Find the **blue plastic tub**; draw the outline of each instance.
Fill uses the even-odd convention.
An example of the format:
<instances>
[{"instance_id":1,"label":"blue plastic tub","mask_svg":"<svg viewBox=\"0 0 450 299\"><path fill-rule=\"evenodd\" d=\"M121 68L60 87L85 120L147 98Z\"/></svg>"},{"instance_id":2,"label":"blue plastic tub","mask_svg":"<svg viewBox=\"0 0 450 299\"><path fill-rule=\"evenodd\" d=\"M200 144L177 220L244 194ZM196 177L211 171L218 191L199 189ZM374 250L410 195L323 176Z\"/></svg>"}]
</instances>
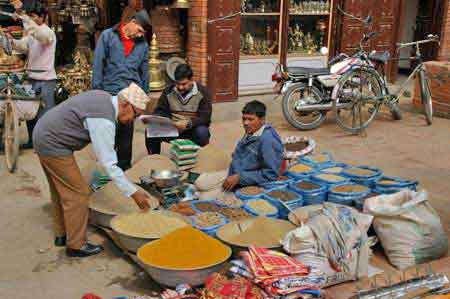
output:
<instances>
[{"instance_id":1,"label":"blue plastic tub","mask_svg":"<svg viewBox=\"0 0 450 299\"><path fill-rule=\"evenodd\" d=\"M282 219L287 219L290 212L290 210L294 210L303 206L304 202L303 197L298 193L289 188L285 187L271 190L264 195L264 198L274 205L278 209L279 213L278 217ZM290 200L281 201L278 197L271 196L270 192L277 191L286 192L290 194L293 198ZM289 209L286 207L288 205Z\"/></svg>"},{"instance_id":2,"label":"blue plastic tub","mask_svg":"<svg viewBox=\"0 0 450 299\"><path fill-rule=\"evenodd\" d=\"M403 179L395 177L382 176L375 184L375 186L374 191L381 194L390 194L398 192L402 190L403 189L409 189L415 191L417 190L417 186L419 183L418 181L408 180Z\"/></svg>"},{"instance_id":3,"label":"blue plastic tub","mask_svg":"<svg viewBox=\"0 0 450 299\"><path fill-rule=\"evenodd\" d=\"M313 166L305 164L306 163L295 163L289 167L285 173L287 176L295 180L304 179L308 178L312 175L316 174L319 170ZM301 170L295 171L295 168L299 168L297 167L306 168L305 170Z\"/></svg>"},{"instance_id":4,"label":"blue plastic tub","mask_svg":"<svg viewBox=\"0 0 450 299\"><path fill-rule=\"evenodd\" d=\"M273 218L277 218L279 214L279 211L276 205L272 202L268 200L264 197L265 196L259 198L253 199L251 199L246 202L244 206L244 210L245 210L252 215L257 216L263 216ZM276 212L267 214L261 214L259 213L249 206L250 203L258 200L262 200L267 202L273 206L276 210Z\"/></svg>"},{"instance_id":5,"label":"blue plastic tub","mask_svg":"<svg viewBox=\"0 0 450 299\"><path fill-rule=\"evenodd\" d=\"M317 174L312 176L310 180L314 183L317 183L327 187L327 189L337 185L341 185L343 184L350 183L350 179L341 175L332 174L326 173L319 173Z\"/></svg>"},{"instance_id":6,"label":"blue plastic tub","mask_svg":"<svg viewBox=\"0 0 450 299\"><path fill-rule=\"evenodd\" d=\"M220 224L207 227L203 227L199 226L195 223L195 220L198 215L192 216L191 217L192 226L197 229L211 236L215 237L216 235L217 230L227 223L227 219L222 215L218 213L222 221Z\"/></svg>"},{"instance_id":7,"label":"blue plastic tub","mask_svg":"<svg viewBox=\"0 0 450 299\"><path fill-rule=\"evenodd\" d=\"M240 199L244 201L248 200L253 199L261 198L264 194L266 191L264 188L260 187L261 189L261 193L253 195L244 194L241 190L249 187L245 187L240 189L239 189L235 191L235 196Z\"/></svg>"},{"instance_id":8,"label":"blue plastic tub","mask_svg":"<svg viewBox=\"0 0 450 299\"><path fill-rule=\"evenodd\" d=\"M266 190L270 190L280 188L286 187L293 182L294 182L294 180L293 178L289 178L286 180L279 180L267 183L260 185L260 186Z\"/></svg>"},{"instance_id":9,"label":"blue plastic tub","mask_svg":"<svg viewBox=\"0 0 450 299\"><path fill-rule=\"evenodd\" d=\"M339 162L334 162L329 165L325 165L320 168L320 172L325 173L338 174L338 175L342 173L345 169L350 168L351 166L345 163Z\"/></svg>"},{"instance_id":10,"label":"blue plastic tub","mask_svg":"<svg viewBox=\"0 0 450 299\"><path fill-rule=\"evenodd\" d=\"M300 157L299 162L313 167L318 169L332 165L334 162L333 158L331 154L327 152L323 152L316 154L312 154Z\"/></svg>"},{"instance_id":11,"label":"blue plastic tub","mask_svg":"<svg viewBox=\"0 0 450 299\"><path fill-rule=\"evenodd\" d=\"M344 205L351 206L353 205L355 201L359 201L366 197L372 191L367 186L350 183L342 185L334 186L329 190L328 197L328 202L331 202ZM348 186L349 188L353 188L358 189L354 191L350 191L338 190L344 188Z\"/></svg>"},{"instance_id":12,"label":"blue plastic tub","mask_svg":"<svg viewBox=\"0 0 450 299\"><path fill-rule=\"evenodd\" d=\"M289 185L289 188L295 192L296 192L302 196L304 205L322 204L327 198L327 186L313 181L309 179L304 179L306 180L302 180L294 182ZM303 182L304 183L311 183L319 187L317 188L300 188L302 187L297 185Z\"/></svg>"},{"instance_id":13,"label":"blue plastic tub","mask_svg":"<svg viewBox=\"0 0 450 299\"><path fill-rule=\"evenodd\" d=\"M376 181L382 177L383 173L380 169L374 167L368 166L362 165L364 166L359 166L347 168L341 174L349 178L356 184L364 185L373 188L375 185ZM362 173L358 173L359 170Z\"/></svg>"}]
</instances>

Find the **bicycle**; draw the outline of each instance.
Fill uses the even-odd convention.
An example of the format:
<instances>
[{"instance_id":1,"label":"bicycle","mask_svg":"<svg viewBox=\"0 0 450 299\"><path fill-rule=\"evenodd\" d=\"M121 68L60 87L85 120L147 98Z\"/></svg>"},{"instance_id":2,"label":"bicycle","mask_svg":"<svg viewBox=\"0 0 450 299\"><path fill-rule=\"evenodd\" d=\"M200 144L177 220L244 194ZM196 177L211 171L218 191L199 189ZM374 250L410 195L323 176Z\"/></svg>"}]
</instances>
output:
<instances>
[{"instance_id":1,"label":"bicycle","mask_svg":"<svg viewBox=\"0 0 450 299\"><path fill-rule=\"evenodd\" d=\"M379 52L373 51L368 55L363 49L360 56L362 63L355 65L339 79L338 86L333 93L334 107L337 122L343 129L353 133L357 133L368 127L368 126L374 119L380 108L383 104L389 107L391 110L398 105L399 99L411 79L418 75L422 102L424 109L427 124L432 125L432 105L431 92L429 87L422 55L420 49L420 45L427 43L435 42L439 43L439 36L435 35L428 35L427 39L408 43L397 43L397 51L403 48L411 46L415 46L415 55L411 57L395 59L391 59L388 51ZM398 90L391 92L388 86L385 70L386 64L392 60L415 60L418 64L406 81L402 83ZM381 74L376 68L381 65ZM346 111L351 115L346 118L345 115ZM398 117L401 111L397 111ZM346 123L348 119L351 123Z\"/></svg>"}]
</instances>

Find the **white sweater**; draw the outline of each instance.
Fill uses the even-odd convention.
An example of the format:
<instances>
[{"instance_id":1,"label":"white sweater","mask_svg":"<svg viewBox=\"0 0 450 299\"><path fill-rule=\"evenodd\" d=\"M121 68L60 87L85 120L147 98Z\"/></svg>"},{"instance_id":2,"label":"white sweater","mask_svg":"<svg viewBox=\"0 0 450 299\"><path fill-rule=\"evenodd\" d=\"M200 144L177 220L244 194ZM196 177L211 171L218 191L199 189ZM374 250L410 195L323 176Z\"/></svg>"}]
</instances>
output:
<instances>
[{"instance_id":1,"label":"white sweater","mask_svg":"<svg viewBox=\"0 0 450 299\"><path fill-rule=\"evenodd\" d=\"M23 22L25 33L24 37L22 39L13 41L14 47L17 51L28 55L28 59L27 70L45 70L45 72L28 72L29 78L36 80L54 80L57 78L55 68L56 35L46 24L38 25L27 15L22 15L21 18Z\"/></svg>"}]
</instances>

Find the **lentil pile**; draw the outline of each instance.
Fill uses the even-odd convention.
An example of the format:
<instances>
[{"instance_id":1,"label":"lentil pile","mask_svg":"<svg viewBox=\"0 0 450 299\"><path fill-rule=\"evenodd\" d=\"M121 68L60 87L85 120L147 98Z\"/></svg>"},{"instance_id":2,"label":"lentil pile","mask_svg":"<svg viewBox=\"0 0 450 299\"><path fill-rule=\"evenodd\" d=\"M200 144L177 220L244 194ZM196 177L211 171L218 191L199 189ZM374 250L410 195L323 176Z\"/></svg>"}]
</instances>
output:
<instances>
[{"instance_id":1,"label":"lentil pile","mask_svg":"<svg viewBox=\"0 0 450 299\"><path fill-rule=\"evenodd\" d=\"M243 206L243 202L240 199L236 198L234 194L232 193L224 193L219 196L218 196L216 200L221 204L224 205L231 207L238 208Z\"/></svg>"},{"instance_id":2,"label":"lentil pile","mask_svg":"<svg viewBox=\"0 0 450 299\"><path fill-rule=\"evenodd\" d=\"M196 214L196 213L192 208L190 203L188 202L182 202L175 204L170 207L169 210L170 211L186 216L191 216Z\"/></svg>"},{"instance_id":3,"label":"lentil pile","mask_svg":"<svg viewBox=\"0 0 450 299\"><path fill-rule=\"evenodd\" d=\"M398 183L397 181L385 179L383 180L381 180L377 183L387 185L392 185Z\"/></svg>"},{"instance_id":4,"label":"lentil pile","mask_svg":"<svg viewBox=\"0 0 450 299\"><path fill-rule=\"evenodd\" d=\"M195 216L194 220L194 224L201 228L205 228L221 224L223 221L221 214L214 212L203 212L205 213L200 213Z\"/></svg>"},{"instance_id":5,"label":"lentil pile","mask_svg":"<svg viewBox=\"0 0 450 299\"><path fill-rule=\"evenodd\" d=\"M304 164L297 164L289 168L289 171L294 173L298 173L307 172L312 170L312 167L309 166Z\"/></svg>"},{"instance_id":6,"label":"lentil pile","mask_svg":"<svg viewBox=\"0 0 450 299\"><path fill-rule=\"evenodd\" d=\"M329 168L323 169L324 172L335 173L340 173L345 169L342 167L331 167Z\"/></svg>"},{"instance_id":7,"label":"lentil pile","mask_svg":"<svg viewBox=\"0 0 450 299\"><path fill-rule=\"evenodd\" d=\"M184 270L206 268L223 262L229 258L231 254L231 249L223 244L218 240L213 238L202 232L191 227L186 227L175 230L158 240L146 244L139 249L137 255L140 260L146 264L165 269Z\"/></svg>"},{"instance_id":8,"label":"lentil pile","mask_svg":"<svg viewBox=\"0 0 450 299\"><path fill-rule=\"evenodd\" d=\"M177 229L188 225L188 223L180 218L180 216L171 215L168 213L157 211L151 211L144 213L134 213L125 215L117 216L112 220L112 226L115 231L130 236L141 238L159 238Z\"/></svg>"},{"instance_id":9,"label":"lentil pile","mask_svg":"<svg viewBox=\"0 0 450 299\"><path fill-rule=\"evenodd\" d=\"M364 186L360 185L350 184L344 184L346 185L342 185L334 187L332 189L333 192L351 193L355 193L364 192L368 190L368 188Z\"/></svg>"},{"instance_id":10,"label":"lentil pile","mask_svg":"<svg viewBox=\"0 0 450 299\"><path fill-rule=\"evenodd\" d=\"M238 191L242 194L250 196L254 196L262 194L264 191L264 189L259 187L254 186L250 186L248 187L240 188Z\"/></svg>"},{"instance_id":11,"label":"lentil pile","mask_svg":"<svg viewBox=\"0 0 450 299\"><path fill-rule=\"evenodd\" d=\"M316 177L325 181L327 181L333 183L338 182L343 180L343 177L337 175L331 174L320 174L316 176Z\"/></svg>"},{"instance_id":12,"label":"lentil pile","mask_svg":"<svg viewBox=\"0 0 450 299\"><path fill-rule=\"evenodd\" d=\"M298 151L302 151L303 150L309 146L309 143L305 141L301 141L293 143L288 143L283 146L285 146L285 150L288 151L294 152Z\"/></svg>"},{"instance_id":13,"label":"lentil pile","mask_svg":"<svg viewBox=\"0 0 450 299\"><path fill-rule=\"evenodd\" d=\"M243 209L241 208L233 208L223 207L225 208L221 208L219 212L224 216L230 221L237 221L247 219L253 217Z\"/></svg>"},{"instance_id":14,"label":"lentil pile","mask_svg":"<svg viewBox=\"0 0 450 299\"><path fill-rule=\"evenodd\" d=\"M309 182L300 182L296 184L296 187L303 190L312 190L319 189L320 187L319 185Z\"/></svg>"},{"instance_id":15,"label":"lentil pile","mask_svg":"<svg viewBox=\"0 0 450 299\"><path fill-rule=\"evenodd\" d=\"M289 191L284 191L276 190L268 193L268 194L270 197L278 199L284 202L286 202L294 200L298 198L299 197L298 195L294 193Z\"/></svg>"},{"instance_id":16,"label":"lentil pile","mask_svg":"<svg viewBox=\"0 0 450 299\"><path fill-rule=\"evenodd\" d=\"M257 200L252 200L247 203L248 207L249 207L253 210L259 215L266 215L276 213L277 211L276 207L275 207L267 201L262 199L255 199Z\"/></svg>"},{"instance_id":17,"label":"lentil pile","mask_svg":"<svg viewBox=\"0 0 450 299\"><path fill-rule=\"evenodd\" d=\"M220 207L216 204L212 202L194 202L195 208L202 212L215 212L219 211Z\"/></svg>"},{"instance_id":18,"label":"lentil pile","mask_svg":"<svg viewBox=\"0 0 450 299\"><path fill-rule=\"evenodd\" d=\"M353 167L348 169L345 171L347 174L356 175L354 176L368 177L372 176L376 174L374 171L367 169L357 167Z\"/></svg>"}]
</instances>

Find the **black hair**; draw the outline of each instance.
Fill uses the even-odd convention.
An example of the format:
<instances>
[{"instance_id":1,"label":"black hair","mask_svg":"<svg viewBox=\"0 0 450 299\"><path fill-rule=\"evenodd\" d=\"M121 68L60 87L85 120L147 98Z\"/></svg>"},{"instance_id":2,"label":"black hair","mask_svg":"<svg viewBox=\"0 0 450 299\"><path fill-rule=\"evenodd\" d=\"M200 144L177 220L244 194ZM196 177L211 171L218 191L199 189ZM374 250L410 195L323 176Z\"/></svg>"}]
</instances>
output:
<instances>
[{"instance_id":1,"label":"black hair","mask_svg":"<svg viewBox=\"0 0 450 299\"><path fill-rule=\"evenodd\" d=\"M181 64L176 67L174 75L175 81L179 81L185 79L189 79L190 81L193 77L193 72L191 67L187 64Z\"/></svg>"},{"instance_id":2,"label":"black hair","mask_svg":"<svg viewBox=\"0 0 450 299\"><path fill-rule=\"evenodd\" d=\"M27 10L27 13L28 15L35 14L40 17L45 17L47 14L47 12L45 8L40 2L36 2L35 5L34 5Z\"/></svg>"},{"instance_id":3,"label":"black hair","mask_svg":"<svg viewBox=\"0 0 450 299\"><path fill-rule=\"evenodd\" d=\"M265 104L259 101L255 100L252 101L247 103L244 107L242 111L242 114L246 114L255 115L260 118L262 118L266 116L266 108Z\"/></svg>"}]
</instances>

